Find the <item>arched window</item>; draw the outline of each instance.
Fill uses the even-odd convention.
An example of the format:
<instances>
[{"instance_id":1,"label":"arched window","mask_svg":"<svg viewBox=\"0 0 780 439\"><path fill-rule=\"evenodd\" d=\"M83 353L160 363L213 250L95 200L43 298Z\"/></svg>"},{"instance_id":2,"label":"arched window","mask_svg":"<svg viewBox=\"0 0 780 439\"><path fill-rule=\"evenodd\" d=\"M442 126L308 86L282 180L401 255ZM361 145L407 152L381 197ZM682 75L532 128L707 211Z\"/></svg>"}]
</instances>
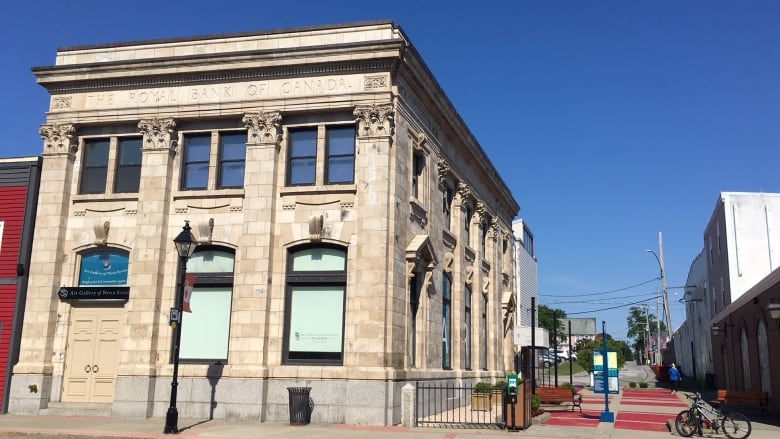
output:
<instances>
[{"instance_id":1,"label":"arched window","mask_svg":"<svg viewBox=\"0 0 780 439\"><path fill-rule=\"evenodd\" d=\"M79 286L123 286L127 285L129 262L129 253L123 250L106 248L92 250L82 253L81 258L81 265L79 275Z\"/></svg>"},{"instance_id":2,"label":"arched window","mask_svg":"<svg viewBox=\"0 0 780 439\"><path fill-rule=\"evenodd\" d=\"M314 364L337 365L343 364L343 342L346 287L346 268L347 254L343 248L332 246L317 246L292 249L289 254L287 266L285 313L285 330L283 348L283 364Z\"/></svg>"},{"instance_id":3,"label":"arched window","mask_svg":"<svg viewBox=\"0 0 780 439\"><path fill-rule=\"evenodd\" d=\"M234 275L234 250L212 246L199 246L187 263L187 273L195 276L194 286L190 299L190 312L183 313L182 320L180 354L181 361L212 363L216 361L227 362Z\"/></svg>"},{"instance_id":4,"label":"arched window","mask_svg":"<svg viewBox=\"0 0 780 439\"><path fill-rule=\"evenodd\" d=\"M740 335L741 349L742 362L743 384L743 390L750 391L752 385L750 373L750 363L747 337L745 329L743 328Z\"/></svg>"},{"instance_id":5,"label":"arched window","mask_svg":"<svg viewBox=\"0 0 780 439\"><path fill-rule=\"evenodd\" d=\"M759 365L761 384L761 391L768 392L772 397L772 385L771 380L768 344L766 328L764 321L760 320L758 323L757 335L757 339L759 359Z\"/></svg>"}]
</instances>

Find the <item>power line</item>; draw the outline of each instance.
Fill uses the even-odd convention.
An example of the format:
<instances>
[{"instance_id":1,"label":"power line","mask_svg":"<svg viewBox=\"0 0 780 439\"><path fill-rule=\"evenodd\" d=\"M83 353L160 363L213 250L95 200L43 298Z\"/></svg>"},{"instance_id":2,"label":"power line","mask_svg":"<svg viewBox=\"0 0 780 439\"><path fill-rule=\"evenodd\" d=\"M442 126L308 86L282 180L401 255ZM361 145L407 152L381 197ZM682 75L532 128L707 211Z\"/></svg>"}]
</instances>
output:
<instances>
[{"instance_id":1,"label":"power line","mask_svg":"<svg viewBox=\"0 0 780 439\"><path fill-rule=\"evenodd\" d=\"M589 314L597 312L610 310L624 307L649 301L651 299L644 299L646 300L642 300L617 306L599 309L587 311L570 313L571 312L567 312L567 316L572 315Z\"/></svg>"},{"instance_id":2,"label":"power line","mask_svg":"<svg viewBox=\"0 0 780 439\"><path fill-rule=\"evenodd\" d=\"M597 300L583 300L581 301L571 301L549 302L545 303L545 305L570 304L583 303L604 303ZM628 298L637 297L641 297L652 296L654 299L657 295L657 293L645 293L641 294L625 296L614 297L602 299L599 300L612 300Z\"/></svg>"},{"instance_id":3,"label":"power line","mask_svg":"<svg viewBox=\"0 0 780 439\"><path fill-rule=\"evenodd\" d=\"M539 296L544 297L558 297L562 298L573 297L579 297L585 295L593 295L610 294L612 293L626 290L647 284L656 281L660 279L659 277L655 277L655 278L633 285L613 290L598 292L584 292L576 294L568 295L539 294Z\"/></svg>"}]
</instances>

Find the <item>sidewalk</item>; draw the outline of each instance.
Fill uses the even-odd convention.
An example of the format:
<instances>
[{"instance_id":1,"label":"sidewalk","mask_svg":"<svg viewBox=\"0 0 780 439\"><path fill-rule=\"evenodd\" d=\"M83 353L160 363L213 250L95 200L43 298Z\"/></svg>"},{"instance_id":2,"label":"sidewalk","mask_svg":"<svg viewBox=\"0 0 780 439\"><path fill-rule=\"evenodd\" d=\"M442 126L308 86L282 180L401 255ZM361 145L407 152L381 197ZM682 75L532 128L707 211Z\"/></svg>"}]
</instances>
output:
<instances>
[{"instance_id":1,"label":"sidewalk","mask_svg":"<svg viewBox=\"0 0 780 439\"><path fill-rule=\"evenodd\" d=\"M677 436L674 426L674 416L688 404L683 391L672 396L667 389L622 389L620 394L609 395L609 409L614 414L615 422L600 422L600 414L605 408L603 394L594 394L589 387L589 375L578 372L573 379L575 385L586 385L581 391L583 398L583 413L569 411L570 406L550 407L545 421L540 425L534 424L524 431L510 432L503 430L475 429L422 428L355 426L339 424L314 424L295 426L286 423L250 422L198 419L179 419L178 425L181 430L178 435L166 435L162 433L165 422L162 418L142 419L87 417L0 415L0 439L13 438L40 439L90 439L101 438L124 439L170 438L177 437L196 439L266 439L270 438L359 439L365 438L378 439L400 438L405 439L484 439L518 437L533 439L539 438L656 439ZM780 427L772 416L762 418L751 416L752 429L749 439L777 439L780 435ZM665 425L670 420L671 433Z\"/></svg>"}]
</instances>

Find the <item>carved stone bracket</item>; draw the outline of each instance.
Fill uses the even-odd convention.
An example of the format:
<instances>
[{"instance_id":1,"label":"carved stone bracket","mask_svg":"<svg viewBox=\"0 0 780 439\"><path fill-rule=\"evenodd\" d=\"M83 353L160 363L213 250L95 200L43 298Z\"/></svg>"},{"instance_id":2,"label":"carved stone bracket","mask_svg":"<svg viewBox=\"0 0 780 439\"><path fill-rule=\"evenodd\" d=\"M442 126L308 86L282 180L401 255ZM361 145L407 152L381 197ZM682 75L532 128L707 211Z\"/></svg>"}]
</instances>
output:
<instances>
[{"instance_id":1,"label":"carved stone bracket","mask_svg":"<svg viewBox=\"0 0 780 439\"><path fill-rule=\"evenodd\" d=\"M110 228L110 221L96 221L93 226L93 230L95 235L95 244L102 246L106 246L108 241L108 236Z\"/></svg>"},{"instance_id":2,"label":"carved stone bracket","mask_svg":"<svg viewBox=\"0 0 780 439\"><path fill-rule=\"evenodd\" d=\"M479 220L483 227L488 225L491 217L486 204L482 201L478 201L476 205L476 211L479 216Z\"/></svg>"},{"instance_id":3,"label":"carved stone bracket","mask_svg":"<svg viewBox=\"0 0 780 439\"><path fill-rule=\"evenodd\" d=\"M214 225L214 219L210 217L208 221L202 221L197 224L198 229L199 233L199 243L204 244L210 244L212 241Z\"/></svg>"},{"instance_id":4,"label":"carved stone bracket","mask_svg":"<svg viewBox=\"0 0 780 439\"><path fill-rule=\"evenodd\" d=\"M391 103L382 105L364 106L357 106L353 113L358 124L358 137L388 137L392 136L394 127L394 109Z\"/></svg>"},{"instance_id":5,"label":"carved stone bracket","mask_svg":"<svg viewBox=\"0 0 780 439\"><path fill-rule=\"evenodd\" d=\"M281 113L277 111L269 111L271 112L251 113L245 114L242 120L244 122L248 132L247 143L254 145L274 145L278 148L281 144L282 134L281 122L282 118Z\"/></svg>"},{"instance_id":6,"label":"carved stone bracket","mask_svg":"<svg viewBox=\"0 0 780 439\"><path fill-rule=\"evenodd\" d=\"M447 179L451 172L451 168L444 159L439 159L437 163L438 171L438 184L440 189L442 190L445 188Z\"/></svg>"},{"instance_id":7,"label":"carved stone bracket","mask_svg":"<svg viewBox=\"0 0 780 439\"><path fill-rule=\"evenodd\" d=\"M462 209L464 209L474 204L474 197L473 192L469 185L463 182L458 182L457 193L460 200L460 205Z\"/></svg>"},{"instance_id":8,"label":"carved stone bracket","mask_svg":"<svg viewBox=\"0 0 780 439\"><path fill-rule=\"evenodd\" d=\"M468 286L473 284L473 278L474 270L472 266L467 266L465 272L466 276L465 277L465 282Z\"/></svg>"},{"instance_id":9,"label":"carved stone bracket","mask_svg":"<svg viewBox=\"0 0 780 439\"><path fill-rule=\"evenodd\" d=\"M428 154L428 149L426 145L427 141L427 136L423 133L419 133L416 137L415 141L413 143L413 148L416 152L421 153Z\"/></svg>"},{"instance_id":10,"label":"carved stone bracket","mask_svg":"<svg viewBox=\"0 0 780 439\"><path fill-rule=\"evenodd\" d=\"M61 154L65 153L74 154L78 151L78 144L73 142L76 131L75 125L69 124L46 124L41 126L39 132L45 145L45 149L44 153Z\"/></svg>"},{"instance_id":11,"label":"carved stone bracket","mask_svg":"<svg viewBox=\"0 0 780 439\"><path fill-rule=\"evenodd\" d=\"M483 285L482 291L483 295L487 296L489 293L490 283L490 279L488 278L486 278Z\"/></svg>"},{"instance_id":12,"label":"carved stone bracket","mask_svg":"<svg viewBox=\"0 0 780 439\"><path fill-rule=\"evenodd\" d=\"M450 252L446 252L444 256L444 260L443 269L445 273L451 274L454 260L454 255Z\"/></svg>"},{"instance_id":13,"label":"carved stone bracket","mask_svg":"<svg viewBox=\"0 0 780 439\"><path fill-rule=\"evenodd\" d=\"M324 225L324 216L322 215L310 217L309 224L309 229L310 239L313 241L320 241L322 238L323 229Z\"/></svg>"},{"instance_id":14,"label":"carved stone bracket","mask_svg":"<svg viewBox=\"0 0 780 439\"><path fill-rule=\"evenodd\" d=\"M176 150L177 142L172 136L176 125L174 119L170 118L159 119L154 119L140 120L138 127L144 139L144 147L151 149L167 149L172 151Z\"/></svg>"}]
</instances>

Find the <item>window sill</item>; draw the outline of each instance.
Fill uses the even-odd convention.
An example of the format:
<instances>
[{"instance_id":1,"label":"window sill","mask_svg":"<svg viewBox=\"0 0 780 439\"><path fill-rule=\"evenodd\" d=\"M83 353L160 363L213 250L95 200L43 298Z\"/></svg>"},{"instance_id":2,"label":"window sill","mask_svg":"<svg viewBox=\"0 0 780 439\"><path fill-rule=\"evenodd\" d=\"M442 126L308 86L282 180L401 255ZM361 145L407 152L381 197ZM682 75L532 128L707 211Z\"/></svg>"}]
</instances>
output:
<instances>
[{"instance_id":1,"label":"window sill","mask_svg":"<svg viewBox=\"0 0 780 439\"><path fill-rule=\"evenodd\" d=\"M303 186L287 186L282 188L279 192L281 196L307 195L312 194L337 194L341 193L346 194L355 194L357 191L357 186L354 184L345 184L341 185L325 185Z\"/></svg>"},{"instance_id":2,"label":"window sill","mask_svg":"<svg viewBox=\"0 0 780 439\"><path fill-rule=\"evenodd\" d=\"M418 223L424 228L427 223L427 210L423 204L417 199L412 197L409 201L411 209L410 218L412 221Z\"/></svg>"},{"instance_id":3,"label":"window sill","mask_svg":"<svg viewBox=\"0 0 780 439\"><path fill-rule=\"evenodd\" d=\"M212 190L180 190L175 192L173 198L175 200L182 199L223 198L244 198L244 189L214 189Z\"/></svg>"},{"instance_id":4,"label":"window sill","mask_svg":"<svg viewBox=\"0 0 780 439\"><path fill-rule=\"evenodd\" d=\"M101 194L84 194L74 195L72 199L74 204L79 203L98 201L115 201L119 202L130 201L138 201L138 193L114 193L108 194L105 193Z\"/></svg>"}]
</instances>

